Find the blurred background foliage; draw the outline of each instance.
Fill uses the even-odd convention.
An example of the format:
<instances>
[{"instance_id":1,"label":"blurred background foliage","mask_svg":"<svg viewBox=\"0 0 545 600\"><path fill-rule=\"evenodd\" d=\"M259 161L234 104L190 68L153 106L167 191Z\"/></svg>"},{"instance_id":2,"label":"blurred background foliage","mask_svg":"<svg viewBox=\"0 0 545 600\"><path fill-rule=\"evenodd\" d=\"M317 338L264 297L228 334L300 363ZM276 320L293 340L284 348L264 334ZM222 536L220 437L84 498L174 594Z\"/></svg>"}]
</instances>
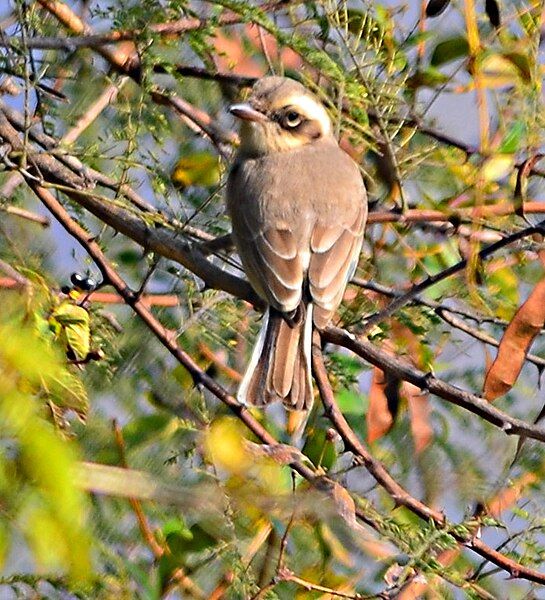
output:
<instances>
[{"instance_id":1,"label":"blurred background foliage","mask_svg":"<svg viewBox=\"0 0 545 600\"><path fill-rule=\"evenodd\" d=\"M542 7L534 0L331 1L149 0L141 1L10 0L0 12L0 87L2 107L22 115L21 140L32 143L31 127L56 140L53 155L77 157L83 178L96 169L116 184L95 188L97 196L196 243L230 232L221 190L237 136L225 106L242 95L254 78L272 73L296 77L316 92L328 107L341 145L360 165L369 193L372 214L357 277L347 292L337 323L358 334L365 318L416 283L466 259L468 268L434 286L367 333L377 347L447 381L483 395L501 409L530 423L541 418L545 307L542 236L528 236L482 262L478 253L486 246L539 221L543 204ZM343 445L317 400L298 445L304 461L340 484L333 502L290 470L293 447L267 451L221 401L194 381L112 289L88 254L52 219L16 171L27 166L25 151L15 159L4 143L0 179L0 598L369 598L539 598L533 583L513 578L457 544L452 536L399 506ZM326 363L336 400L351 427L407 490L469 532L480 521L484 541L525 565L538 569L545 555L544 454L541 442L513 439L472 413L432 397L338 347L328 347ZM206 285L194 273L119 234L74 202L57 181L48 187L107 254L112 264L181 346L205 372L234 394L260 322L247 303ZM281 408L254 415L281 443L292 444ZM353 522L347 489L357 506L373 512L374 530ZM242 275L236 256L219 253L210 260L230 273ZM127 200L123 187L128 184L156 213Z\"/></svg>"}]
</instances>

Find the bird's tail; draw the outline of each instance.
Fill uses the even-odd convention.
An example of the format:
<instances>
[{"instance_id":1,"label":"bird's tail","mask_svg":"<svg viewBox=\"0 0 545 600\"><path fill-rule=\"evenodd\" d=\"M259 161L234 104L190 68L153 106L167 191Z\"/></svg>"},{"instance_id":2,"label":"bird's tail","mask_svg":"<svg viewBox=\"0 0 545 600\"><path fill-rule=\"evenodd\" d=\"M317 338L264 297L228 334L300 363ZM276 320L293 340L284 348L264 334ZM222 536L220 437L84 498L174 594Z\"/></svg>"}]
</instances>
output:
<instances>
[{"instance_id":1,"label":"bird's tail","mask_svg":"<svg viewBox=\"0 0 545 600\"><path fill-rule=\"evenodd\" d=\"M279 312L272 308L268 308L264 316L261 330L248 367L239 388L237 396L240 402L247 405L263 406L276 401L281 401L288 410L310 410L313 400L311 373L312 309L312 304L307 304L301 318L295 323L288 323Z\"/></svg>"}]
</instances>

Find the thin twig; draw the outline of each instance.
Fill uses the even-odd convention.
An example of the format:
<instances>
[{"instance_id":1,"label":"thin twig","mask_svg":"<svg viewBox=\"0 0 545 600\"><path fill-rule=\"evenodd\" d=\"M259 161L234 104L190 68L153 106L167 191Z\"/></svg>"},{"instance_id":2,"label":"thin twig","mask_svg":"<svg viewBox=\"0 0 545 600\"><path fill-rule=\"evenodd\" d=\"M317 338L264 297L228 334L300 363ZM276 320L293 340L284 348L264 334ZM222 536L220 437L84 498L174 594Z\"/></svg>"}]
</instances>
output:
<instances>
[{"instance_id":1,"label":"thin twig","mask_svg":"<svg viewBox=\"0 0 545 600\"><path fill-rule=\"evenodd\" d=\"M397 505L405 506L425 520L434 522L436 527L447 527L448 523L444 514L428 506L411 495L392 477L382 463L372 456L350 427L339 408L330 385L323 360L319 335L315 333L313 341L312 354L313 371L320 394L326 415L332 422L344 442L346 449L354 453L363 463L370 473L383 488L387 491ZM451 535L466 547L485 557L499 567L510 573L512 577L525 579L545 584L545 574L526 567L495 550L473 536L461 535L455 531L451 531ZM355 513L360 516L358 509Z\"/></svg>"},{"instance_id":2,"label":"thin twig","mask_svg":"<svg viewBox=\"0 0 545 600\"><path fill-rule=\"evenodd\" d=\"M407 362L389 354L379 349L369 342L357 338L353 335L339 328L329 327L322 333L324 341L342 346L350 350L365 360L385 371L390 372L398 378L409 382L423 390L427 391L480 417L499 428L507 435L526 436L540 441L545 442L545 429L527 423L513 417L494 407L486 400L470 392L466 391L437 378L431 373L425 373Z\"/></svg>"},{"instance_id":3,"label":"thin twig","mask_svg":"<svg viewBox=\"0 0 545 600\"><path fill-rule=\"evenodd\" d=\"M135 498L129 498L129 502L135 514L142 536L154 555L156 559L161 558L166 550L158 543L142 508L140 501ZM123 468L128 468L126 456L125 444L122 431L115 419L113 425L114 438L118 449L121 464Z\"/></svg>"},{"instance_id":4,"label":"thin twig","mask_svg":"<svg viewBox=\"0 0 545 600\"><path fill-rule=\"evenodd\" d=\"M479 323L487 322L505 327L509 323L497 318L486 317L462 310L451 307L436 301L424 299L416 295L409 304L424 306L433 310L435 314L441 318L446 323L478 340L495 347L499 347L499 343L495 338L483 331L469 325L464 321L455 315L459 315ZM353 278L350 283L359 287L373 291L386 296L395 298L403 295L403 293L387 286L371 281L367 281L360 278ZM545 359L533 354L527 354L525 359L534 364L540 369L545 367Z\"/></svg>"},{"instance_id":5,"label":"thin twig","mask_svg":"<svg viewBox=\"0 0 545 600\"><path fill-rule=\"evenodd\" d=\"M429 276L418 284L414 284L407 292L393 300L387 307L375 314L365 319L363 324L361 333L367 332L403 307L411 302L413 298L425 290L455 274L462 271L467 267L468 263L467 259L462 259L461 261L434 275ZM536 233L544 233L545 229L545 220L544 220L535 225L527 227L489 245L482 249L478 254L478 258L482 261L487 259L499 250L513 243Z\"/></svg>"},{"instance_id":6,"label":"thin twig","mask_svg":"<svg viewBox=\"0 0 545 600\"><path fill-rule=\"evenodd\" d=\"M45 228L50 226L50 222L47 217L31 212L31 211L14 206L10 206L0 205L0 211L38 224Z\"/></svg>"}]
</instances>

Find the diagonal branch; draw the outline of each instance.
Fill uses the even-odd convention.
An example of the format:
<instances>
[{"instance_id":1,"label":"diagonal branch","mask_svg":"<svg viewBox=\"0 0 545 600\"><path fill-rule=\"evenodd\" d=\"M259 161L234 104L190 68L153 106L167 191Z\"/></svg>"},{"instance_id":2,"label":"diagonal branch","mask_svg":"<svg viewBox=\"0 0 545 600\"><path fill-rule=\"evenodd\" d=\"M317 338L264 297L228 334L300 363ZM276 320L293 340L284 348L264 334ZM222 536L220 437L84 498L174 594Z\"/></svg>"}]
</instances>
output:
<instances>
[{"instance_id":1,"label":"diagonal branch","mask_svg":"<svg viewBox=\"0 0 545 600\"><path fill-rule=\"evenodd\" d=\"M88 190L88 183L84 176L79 176L48 154L27 151L28 171L24 174L27 181L40 182L42 187L48 183L53 184L61 189L73 200L111 227L129 237L145 248L178 262L203 280L207 286L216 289L222 289L237 297L243 298L259 306L261 302L252 289L248 282L225 271L208 260L200 250L197 244L193 244L182 238L176 230L153 222L153 215L137 214ZM0 138L7 142L16 153L23 151L23 143L1 110L0 113Z\"/></svg>"},{"instance_id":2,"label":"diagonal branch","mask_svg":"<svg viewBox=\"0 0 545 600\"><path fill-rule=\"evenodd\" d=\"M149 90L153 101L161 105L169 106L190 128L207 136L222 155L227 155L230 147L237 139L234 133L225 129L204 111L196 108L186 101L153 85ZM101 43L92 48L98 53L117 71L132 78L138 85L142 84L142 76L141 63L135 43L126 41L115 49ZM90 35L94 31L66 4L58 0L39 0L40 4L49 12L55 16L64 26L74 33ZM241 16L228 12L224 17L226 21L240 22ZM193 28L200 28L201 19L192 20ZM167 24L158 24L154 27L159 34ZM273 4L282 5L281 1Z\"/></svg>"},{"instance_id":3,"label":"diagonal branch","mask_svg":"<svg viewBox=\"0 0 545 600\"><path fill-rule=\"evenodd\" d=\"M407 492L390 474L382 463L377 459L373 457L350 427L339 408L329 381L323 360L319 337L315 334L312 350L313 371L325 412L344 442L346 449L350 451L360 460L375 479L388 493L397 505L404 506L424 520L433 522L437 527L449 529L447 520L444 514L428 506ZM522 578L540 583L545 584L545 575L527 567L511 559L497 551L473 536L459 533L453 529L449 532L461 544L487 559L515 578ZM331 341L327 335L324 339Z\"/></svg>"},{"instance_id":4,"label":"diagonal branch","mask_svg":"<svg viewBox=\"0 0 545 600\"><path fill-rule=\"evenodd\" d=\"M435 314L452 327L457 329L478 340L495 347L499 347L499 343L495 338L483 331L469 325L462 319L455 315L458 315L479 323L487 322L506 327L508 322L492 317L486 317L464 310L451 307L436 301L429 300L416 296L411 300L410 304L424 306L433 310ZM358 287L369 290L388 297L395 298L403 295L403 293L390 287L371 281L355 277L349 282ZM526 356L526 360L532 363L539 369L545 368L545 359L533 354L529 353Z\"/></svg>"},{"instance_id":5,"label":"diagonal branch","mask_svg":"<svg viewBox=\"0 0 545 600\"><path fill-rule=\"evenodd\" d=\"M361 333L367 332L403 307L410 303L413 299L425 290L455 274L465 269L468 263L467 259L462 259L461 261L434 275L429 276L422 281L412 286L407 292L393 300L386 308L371 316L365 319ZM483 261L487 259L499 250L513 243L536 233L545 234L545 220L541 220L538 224L527 227L489 245L481 250L478 255L479 260Z\"/></svg>"},{"instance_id":6,"label":"diagonal branch","mask_svg":"<svg viewBox=\"0 0 545 600\"><path fill-rule=\"evenodd\" d=\"M161 343L190 374L196 384L200 384L220 400L245 424L254 435L264 443L274 447L278 446L276 439L255 419L247 408L242 405L200 367L176 342L172 334L154 317L149 308L128 286L108 261L97 242L75 221L71 217L61 204L49 191L31 179L26 181L37 196L66 231L79 242L100 269L105 280L113 286ZM545 577L501 555L480 542L466 540L466 544L495 564L509 571L513 576L524 577L533 581L545 582ZM289 466L316 488L331 494L339 484L320 474L296 458L291 458ZM389 486L397 495L398 502L418 509L421 504L420 511L429 520L434 520L439 524L444 523L444 517L411 497L395 482L390 482ZM372 459L375 474L382 480L386 480L388 475L386 470ZM377 526L363 511L357 510L357 516L371 526Z\"/></svg>"},{"instance_id":7,"label":"diagonal branch","mask_svg":"<svg viewBox=\"0 0 545 600\"><path fill-rule=\"evenodd\" d=\"M274 448L279 447L281 452L286 446L280 444L260 423L245 406L241 404L197 364L190 355L177 344L175 336L156 319L147 304L131 289L109 262L94 238L77 223L50 191L44 188L32 179L27 179L27 183L51 214L70 235L77 240L93 260L101 272L105 282L112 286L143 322L158 340L177 361L181 365L189 372L195 384L203 386L231 410L261 442ZM301 453L294 448L288 465L316 489L334 497L337 483L295 457ZM362 513L361 519L369 525L374 526L373 519Z\"/></svg>"},{"instance_id":8,"label":"diagonal branch","mask_svg":"<svg viewBox=\"0 0 545 600\"><path fill-rule=\"evenodd\" d=\"M391 373L397 377L414 385L475 414L504 431L508 435L526 436L540 441L545 442L545 430L515 418L494 407L486 400L472 393L461 389L437 378L433 374L424 372L404 361L389 355L377 348L369 342L358 339L351 334L339 328L329 327L323 333L324 341L339 345L350 350L365 360L383 370Z\"/></svg>"}]
</instances>

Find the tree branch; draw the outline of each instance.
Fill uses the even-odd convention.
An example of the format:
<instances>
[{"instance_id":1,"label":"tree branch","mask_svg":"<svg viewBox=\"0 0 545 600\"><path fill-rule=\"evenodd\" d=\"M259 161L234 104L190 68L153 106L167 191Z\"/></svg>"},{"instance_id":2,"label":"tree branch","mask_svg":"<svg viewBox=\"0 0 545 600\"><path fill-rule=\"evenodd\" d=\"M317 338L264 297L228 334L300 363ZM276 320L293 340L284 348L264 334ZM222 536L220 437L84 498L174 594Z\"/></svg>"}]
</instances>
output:
<instances>
[{"instance_id":1,"label":"tree branch","mask_svg":"<svg viewBox=\"0 0 545 600\"><path fill-rule=\"evenodd\" d=\"M444 514L428 506L414 497L401 486L389 473L382 463L373 457L353 431L339 409L329 382L326 369L323 361L319 335L315 333L313 341L312 354L313 371L325 412L344 442L346 449L350 451L360 460L375 479L388 493L397 505L406 507L421 518L427 521L432 521L437 527L444 528L461 544L489 560L514 577L545 584L545 575L516 562L490 547L478 539L472 536L462 535L449 528L449 524ZM331 327L322 338L330 342Z\"/></svg>"},{"instance_id":2,"label":"tree branch","mask_svg":"<svg viewBox=\"0 0 545 600\"><path fill-rule=\"evenodd\" d=\"M275 448L280 446L280 452L285 454L286 445L279 445L277 441L252 415L246 406L242 405L196 363L189 354L178 345L172 333L163 326L153 315L149 307L128 286L109 262L98 244L68 213L59 201L47 190L31 179L28 183L33 191L65 230L84 248L100 270L106 282L111 285L139 317L158 340L178 362L188 371L196 385L201 385L228 407L248 428L261 442ZM306 464L295 458L300 453L295 447L290 455L289 466L306 480L316 489L332 496L337 483L311 468ZM374 522L362 513L362 519L371 526Z\"/></svg>"},{"instance_id":3,"label":"tree branch","mask_svg":"<svg viewBox=\"0 0 545 600\"><path fill-rule=\"evenodd\" d=\"M466 259L462 259L461 261L434 275L429 276L418 284L414 284L407 292L393 300L386 308L371 316L365 319L360 333L367 332L403 307L411 302L418 295L425 290L455 274L465 269L468 263ZM499 250L513 243L536 233L545 234L545 219L536 225L527 227L485 247L478 254L478 259L484 261Z\"/></svg>"},{"instance_id":4,"label":"tree branch","mask_svg":"<svg viewBox=\"0 0 545 600\"><path fill-rule=\"evenodd\" d=\"M132 239L145 248L178 262L203 280L207 286L216 289L222 289L237 297L242 298L258 306L263 304L246 281L223 270L209 261L196 244L191 243L181 237L179 232L163 225L151 224L146 223L145 215L136 214L87 190L89 184L85 177L77 175L54 159L51 155L27 151L28 169L23 175L29 184L39 181L42 187L48 182L60 185L68 196L108 225ZM23 144L16 131L9 123L4 114L0 110L0 138L9 143L14 151L23 152Z\"/></svg>"},{"instance_id":5,"label":"tree branch","mask_svg":"<svg viewBox=\"0 0 545 600\"><path fill-rule=\"evenodd\" d=\"M545 430L541 428L510 416L494 407L485 399L440 380L430 373L425 373L406 362L380 350L370 343L357 338L351 334L339 328L329 327L323 332L322 337L325 341L345 347L375 366L394 375L398 378L408 382L470 412L475 414L504 431L508 435L526 436L540 441L545 442Z\"/></svg>"},{"instance_id":6,"label":"tree branch","mask_svg":"<svg viewBox=\"0 0 545 600\"><path fill-rule=\"evenodd\" d=\"M499 347L499 342L493 337L489 335L485 332L470 326L464 321L454 315L459 315L479 323L488 322L505 327L508 323L499 319L487 317L483 317L463 310L453 308L436 301L423 299L415 295L409 304L424 306L433 310L436 315L449 325L465 333L478 340L495 347ZM360 278L353 278L350 283L357 286L386 296L395 298L403 295L403 293L386 286L371 281L367 281ZM527 361L532 363L541 370L545 365L545 359L530 353L525 357Z\"/></svg>"}]
</instances>

